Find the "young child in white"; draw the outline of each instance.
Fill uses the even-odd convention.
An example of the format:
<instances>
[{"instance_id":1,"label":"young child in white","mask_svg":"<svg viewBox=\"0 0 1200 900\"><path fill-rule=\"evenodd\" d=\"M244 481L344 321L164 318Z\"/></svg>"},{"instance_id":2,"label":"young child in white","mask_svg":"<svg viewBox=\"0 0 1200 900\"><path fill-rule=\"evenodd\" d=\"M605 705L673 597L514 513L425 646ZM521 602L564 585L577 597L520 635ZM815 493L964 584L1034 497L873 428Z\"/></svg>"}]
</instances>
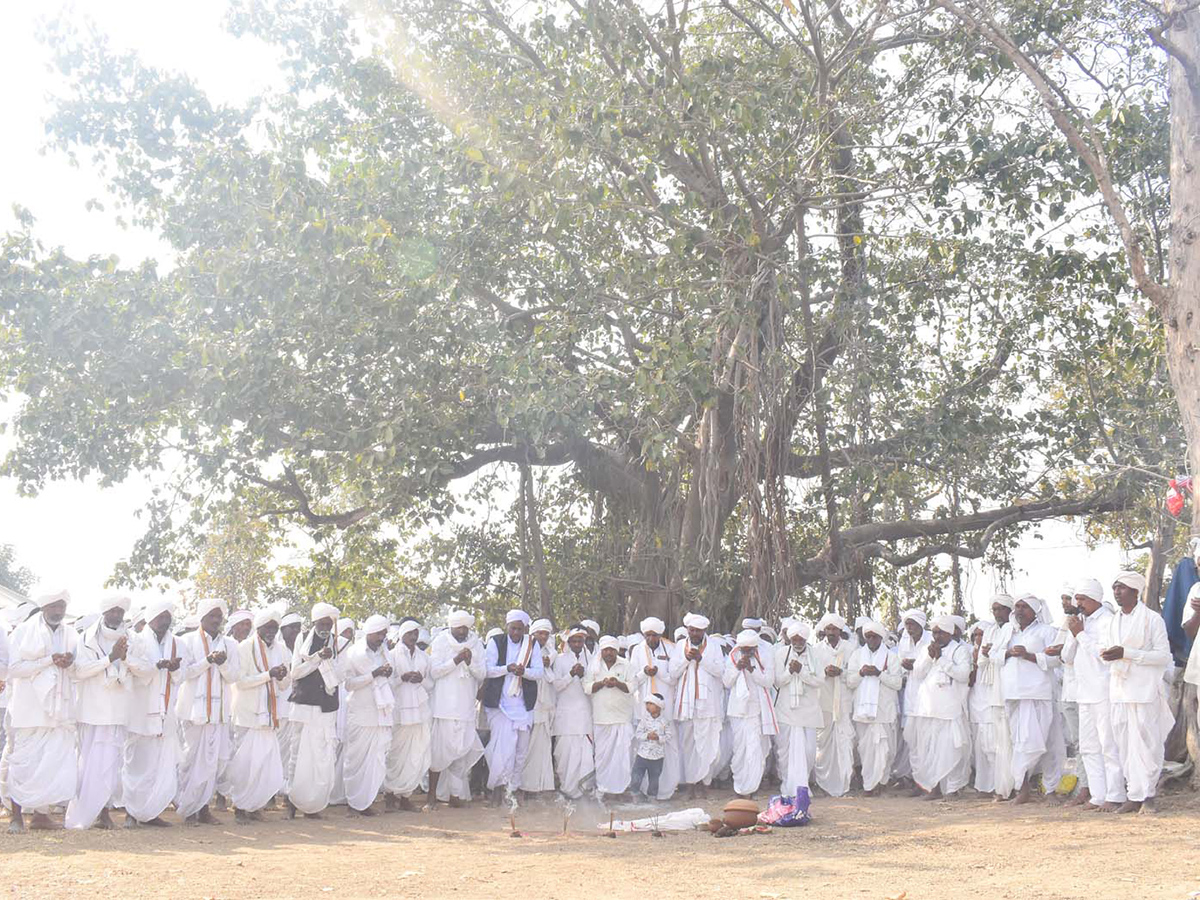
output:
<instances>
[{"instance_id":1,"label":"young child in white","mask_svg":"<svg viewBox=\"0 0 1200 900\"><path fill-rule=\"evenodd\" d=\"M648 780L647 800L657 798L660 778L667 746L672 738L672 724L670 720L662 716L664 701L661 694L652 693L646 701L635 731L635 738L637 755L632 768L631 788L635 793L640 787L644 775Z\"/></svg>"}]
</instances>

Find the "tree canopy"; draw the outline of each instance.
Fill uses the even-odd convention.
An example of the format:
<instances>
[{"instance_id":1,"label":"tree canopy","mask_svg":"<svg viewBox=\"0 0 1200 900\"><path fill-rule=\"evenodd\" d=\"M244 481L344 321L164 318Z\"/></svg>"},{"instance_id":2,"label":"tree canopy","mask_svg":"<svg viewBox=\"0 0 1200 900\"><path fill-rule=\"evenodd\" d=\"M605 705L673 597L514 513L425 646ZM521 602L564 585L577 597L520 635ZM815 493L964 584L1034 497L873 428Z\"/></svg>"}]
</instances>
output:
<instances>
[{"instance_id":1,"label":"tree canopy","mask_svg":"<svg viewBox=\"0 0 1200 900\"><path fill-rule=\"evenodd\" d=\"M240 108L214 105L194 83L59 25L51 36L69 86L47 128L54 147L100 161L129 222L152 229L171 245L173 266L71 257L39 237L32 216L5 240L0 268L0 383L25 395L3 470L31 492L53 479L173 466L175 482L150 504L147 534L119 576L131 582L194 569L214 519L232 504L280 538L292 527L315 536L314 562L288 573L290 589L309 602L332 585L396 595L396 604L496 603L531 594L530 554L560 617L599 607L606 627L620 627L651 610L673 620L690 605L720 617L822 606L880 611L942 594L964 557L1004 567L1023 526L1048 518L1088 514L1143 539L1163 483L1184 457L1156 315L1135 302L1121 242L1102 212L1091 175L1003 54L926 3L572 0L534 5L442 0L242 0L229 25L279 48L291 87ZM1071 54L1089 61L1092 130L1161 268L1167 207L1164 67L1137 31L1137 3L1001 3L1004 19L1032 53Z\"/></svg>"}]
</instances>

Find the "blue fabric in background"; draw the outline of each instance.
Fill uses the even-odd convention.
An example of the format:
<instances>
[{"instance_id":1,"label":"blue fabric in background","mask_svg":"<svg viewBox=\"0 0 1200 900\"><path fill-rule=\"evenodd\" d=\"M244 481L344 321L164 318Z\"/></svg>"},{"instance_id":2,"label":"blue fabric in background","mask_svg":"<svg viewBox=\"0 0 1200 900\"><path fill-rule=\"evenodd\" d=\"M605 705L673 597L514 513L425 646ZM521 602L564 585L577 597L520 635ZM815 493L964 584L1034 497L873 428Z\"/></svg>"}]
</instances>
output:
<instances>
[{"instance_id":1,"label":"blue fabric in background","mask_svg":"<svg viewBox=\"0 0 1200 900\"><path fill-rule=\"evenodd\" d=\"M1188 592L1200 579L1195 562L1191 557L1186 557L1177 564L1162 609L1162 614L1168 635L1170 647L1177 666L1186 666L1192 643L1187 637L1182 626L1183 616L1186 610Z\"/></svg>"}]
</instances>

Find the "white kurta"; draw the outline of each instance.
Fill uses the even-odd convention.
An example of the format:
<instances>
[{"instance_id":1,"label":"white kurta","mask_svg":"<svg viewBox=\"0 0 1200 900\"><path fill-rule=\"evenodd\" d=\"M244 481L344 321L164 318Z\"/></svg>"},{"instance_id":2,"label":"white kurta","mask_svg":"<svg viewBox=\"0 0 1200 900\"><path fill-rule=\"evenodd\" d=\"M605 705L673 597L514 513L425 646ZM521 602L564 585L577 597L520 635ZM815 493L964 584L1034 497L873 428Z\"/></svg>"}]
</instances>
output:
<instances>
[{"instance_id":1,"label":"white kurta","mask_svg":"<svg viewBox=\"0 0 1200 900\"><path fill-rule=\"evenodd\" d=\"M236 809L252 812L262 809L283 789L285 779L282 751L279 740L281 695L290 690L290 677L273 679L269 670L281 665L290 670L290 654L282 641L277 638L269 646L253 633L238 646L239 674L234 693L234 723L241 730L227 771L230 783L230 800Z\"/></svg>"},{"instance_id":2,"label":"white kurta","mask_svg":"<svg viewBox=\"0 0 1200 900\"><path fill-rule=\"evenodd\" d=\"M678 724L677 730L681 761L681 783L710 785L719 768L724 710L724 655L716 642L706 637L698 649L686 639L675 645L671 656L669 676L675 687L675 702L673 716ZM699 660L687 660L687 649L702 651Z\"/></svg>"},{"instance_id":3,"label":"white kurta","mask_svg":"<svg viewBox=\"0 0 1200 900\"><path fill-rule=\"evenodd\" d=\"M741 647L733 649L724 662L723 684L729 691L728 714L731 725L732 748L731 767L735 792L744 795L754 794L760 787L772 741L779 731L773 700L774 674L768 662L764 661L757 647L750 649L752 670L737 669L736 662L741 660L746 651Z\"/></svg>"},{"instance_id":4,"label":"white kurta","mask_svg":"<svg viewBox=\"0 0 1200 900\"><path fill-rule=\"evenodd\" d=\"M173 673L158 667L159 661L182 657L179 641L168 632L160 642L148 625L131 640L127 661L133 678L127 738L123 754L122 799L127 816L141 823L160 817L172 801L178 789L178 769L182 755L174 701L183 669Z\"/></svg>"},{"instance_id":5,"label":"white kurta","mask_svg":"<svg viewBox=\"0 0 1200 900\"><path fill-rule=\"evenodd\" d=\"M394 716L395 700L391 676L371 674L390 661L386 644L382 643L373 651L363 637L346 654L345 684L348 694L346 737L343 748L343 769L347 804L354 810L364 810L376 800L383 786L387 771L387 753L390 747Z\"/></svg>"},{"instance_id":6,"label":"white kurta","mask_svg":"<svg viewBox=\"0 0 1200 900\"><path fill-rule=\"evenodd\" d=\"M533 718L525 764L520 777L520 789L529 792L554 791L555 783L553 759L552 728L557 692L554 686L552 666L557 653L549 642L538 650L542 655L544 676L538 683L538 692L533 714Z\"/></svg>"},{"instance_id":7,"label":"white kurta","mask_svg":"<svg viewBox=\"0 0 1200 900\"><path fill-rule=\"evenodd\" d=\"M944 794L954 793L966 784L968 770L963 767L963 759L970 751L964 693L971 670L971 649L961 641L951 641L936 660L929 656L928 647L916 657L913 671L920 677L915 709L910 712L914 726L912 730L914 741L911 747L914 780L923 790L932 791L937 788Z\"/></svg>"},{"instance_id":8,"label":"white kurta","mask_svg":"<svg viewBox=\"0 0 1200 900\"><path fill-rule=\"evenodd\" d=\"M489 729L489 740L484 753L488 767L488 790L503 786L512 789L518 787L527 757L534 716L532 708L527 708L523 688L524 682L540 682L544 676L542 654L530 635L526 635L520 643L515 643L504 633L486 643L486 661L487 679L502 679L497 708L485 708ZM519 677L506 670L509 663L525 664L525 674ZM500 647L506 647L506 662L500 660Z\"/></svg>"},{"instance_id":9,"label":"white kurta","mask_svg":"<svg viewBox=\"0 0 1200 900\"><path fill-rule=\"evenodd\" d=\"M856 739L861 762L861 773L864 790L870 790L889 781L896 750L899 689L902 685L902 672L897 654L882 643L874 653L865 645L859 648L850 659L846 675L846 686L855 694L852 718L855 724ZM868 665L876 666L883 674L879 676L861 676L861 669Z\"/></svg>"},{"instance_id":10,"label":"white kurta","mask_svg":"<svg viewBox=\"0 0 1200 900\"><path fill-rule=\"evenodd\" d=\"M285 773L289 802L299 811L307 815L317 814L327 807L333 792L337 756L336 711L323 711L320 706L296 702L294 688L290 716L295 727L293 756ZM327 659L320 659L315 630L298 637L293 650L290 675L293 685L315 672L320 674L323 687L327 696L339 695L344 660L340 655Z\"/></svg>"},{"instance_id":11,"label":"white kurta","mask_svg":"<svg viewBox=\"0 0 1200 900\"><path fill-rule=\"evenodd\" d=\"M824 724L820 703L821 689L826 678L820 668L820 660L812 644L807 644L801 652L789 643L785 649L779 648L774 656L776 696L775 709L780 731L776 741L777 758L782 794L793 796L800 787L807 788L815 762L817 730ZM792 663L798 663L798 671L792 672Z\"/></svg>"},{"instance_id":12,"label":"white kurta","mask_svg":"<svg viewBox=\"0 0 1200 900\"><path fill-rule=\"evenodd\" d=\"M473 633L463 642L458 642L448 630L437 636L429 647L431 677L433 681L431 704L433 719L431 745L431 771L440 773L436 800L445 801L453 797L469 801L471 795L468 781L470 770L483 754L483 748L476 729L476 693L486 673L485 652L481 641ZM471 651L471 660L455 663L455 658L464 648Z\"/></svg>"},{"instance_id":13,"label":"white kurta","mask_svg":"<svg viewBox=\"0 0 1200 900\"><path fill-rule=\"evenodd\" d=\"M583 684L592 657L585 648L577 655L567 647L554 661L552 667L553 683L556 690L556 706L552 732L555 737L554 758L560 789L565 796L572 799L581 796L584 782L595 772L593 737L592 704ZM577 664L584 670L579 676L570 674Z\"/></svg>"},{"instance_id":14,"label":"white kurta","mask_svg":"<svg viewBox=\"0 0 1200 900\"><path fill-rule=\"evenodd\" d=\"M595 744L596 787L599 792L609 794L621 794L628 790L631 781L633 726L631 722L633 703L630 666L627 659L617 658L610 668L598 653L590 664L583 686L591 699ZM618 680L626 688L608 687L595 688L596 684L610 677Z\"/></svg>"},{"instance_id":15,"label":"white kurta","mask_svg":"<svg viewBox=\"0 0 1200 900\"><path fill-rule=\"evenodd\" d=\"M846 684L846 669L854 648L846 641L840 641L836 648L823 641L814 644L815 655L818 661L818 670L823 676L826 666L834 665L843 671L838 676L825 676L821 690L822 726L817 730L816 745L815 778L818 786L832 796L842 796L849 790L853 767L855 735L852 718L852 692Z\"/></svg>"},{"instance_id":16,"label":"white kurta","mask_svg":"<svg viewBox=\"0 0 1200 900\"><path fill-rule=\"evenodd\" d=\"M1075 694L1079 719L1079 758L1084 768L1092 805L1124 802L1126 798L1120 759L1111 725L1109 695L1109 666L1100 658L1112 613L1110 609L1103 606L1084 620L1084 629L1076 636L1067 632L1062 653L1064 664L1069 664L1074 670Z\"/></svg>"},{"instance_id":17,"label":"white kurta","mask_svg":"<svg viewBox=\"0 0 1200 900\"><path fill-rule=\"evenodd\" d=\"M429 698L431 687L429 655L418 647L411 650L401 642L390 653L393 670L393 689L396 699L390 747L387 756L387 772L384 785L387 793L406 798L415 792L430 769L432 722ZM420 682L402 681L401 676L414 673L421 676Z\"/></svg>"},{"instance_id":18,"label":"white kurta","mask_svg":"<svg viewBox=\"0 0 1200 900\"><path fill-rule=\"evenodd\" d=\"M52 630L40 614L28 619L14 630L10 644L9 678L12 689L8 711L8 724L0 795L29 811L47 813L52 805L67 804L75 794L77 783L76 725L74 703L74 670L78 657L66 668L57 667L52 660L53 653L77 653L78 639L76 633L62 624Z\"/></svg>"},{"instance_id":19,"label":"white kurta","mask_svg":"<svg viewBox=\"0 0 1200 900\"><path fill-rule=\"evenodd\" d=\"M231 713L232 709L232 686L239 676L237 643L223 635L211 636L199 629L180 639L179 646L184 656L183 678L176 712L183 727L183 755L175 804L180 815L186 819L196 814L210 802L216 792L218 779L224 764L232 755ZM220 666L206 661L209 654L225 651L226 659Z\"/></svg>"},{"instance_id":20,"label":"white kurta","mask_svg":"<svg viewBox=\"0 0 1200 900\"><path fill-rule=\"evenodd\" d=\"M1065 760L1065 744L1062 733L1061 713L1055 700L1055 688L1052 670L1060 665L1060 659L1045 654L1045 649L1057 640L1057 629L1034 621L1026 629L1014 631L1006 649L1021 646L1035 657L1035 662L1014 657L1006 660L1001 671L1001 681L1011 748L1011 772L1014 785L1019 788L1026 778L1040 772L1043 778L1043 787L1048 794L1057 787Z\"/></svg>"}]
</instances>

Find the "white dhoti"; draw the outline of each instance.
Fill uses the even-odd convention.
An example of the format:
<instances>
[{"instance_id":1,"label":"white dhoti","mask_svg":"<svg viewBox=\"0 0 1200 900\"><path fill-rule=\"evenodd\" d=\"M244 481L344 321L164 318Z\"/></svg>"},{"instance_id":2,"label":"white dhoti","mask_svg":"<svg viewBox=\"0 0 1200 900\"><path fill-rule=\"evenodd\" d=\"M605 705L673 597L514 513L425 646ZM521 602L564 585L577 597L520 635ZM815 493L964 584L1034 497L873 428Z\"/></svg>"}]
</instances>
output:
<instances>
[{"instance_id":1,"label":"white dhoti","mask_svg":"<svg viewBox=\"0 0 1200 900\"><path fill-rule=\"evenodd\" d=\"M554 750L555 770L558 777L561 792L568 798L574 799L582 796L582 783L595 772L595 761L593 741L591 735L561 735L556 738Z\"/></svg>"},{"instance_id":2,"label":"white dhoti","mask_svg":"<svg viewBox=\"0 0 1200 900\"><path fill-rule=\"evenodd\" d=\"M763 734L761 718L757 715L749 717L734 717L730 719L732 744L731 768L734 792L747 796L754 793L760 788L765 769L766 759L771 747L771 736Z\"/></svg>"},{"instance_id":3,"label":"white dhoti","mask_svg":"<svg viewBox=\"0 0 1200 900\"><path fill-rule=\"evenodd\" d=\"M476 730L474 721L435 718L432 725L430 770L440 774L437 786L437 800L444 802L453 797L470 801L469 772L483 754L483 747Z\"/></svg>"},{"instance_id":4,"label":"white dhoti","mask_svg":"<svg viewBox=\"0 0 1200 900\"><path fill-rule=\"evenodd\" d=\"M620 724L595 725L595 758L596 786L598 791L605 794L622 794L629 789L631 779L632 759L629 751L633 738L633 726L629 722Z\"/></svg>"},{"instance_id":5,"label":"white dhoti","mask_svg":"<svg viewBox=\"0 0 1200 900\"><path fill-rule=\"evenodd\" d=\"M77 788L78 772L76 745L76 726L71 724L57 727L9 728L4 753L4 783L0 785L0 791L7 800L19 804L25 812L48 813L51 806L67 804L73 797Z\"/></svg>"},{"instance_id":6,"label":"white dhoti","mask_svg":"<svg viewBox=\"0 0 1200 900\"><path fill-rule=\"evenodd\" d=\"M391 739L387 757L387 769L384 786L387 793L406 798L414 793L422 783L430 768L432 723L427 721L406 725L394 725L391 732Z\"/></svg>"},{"instance_id":7,"label":"white dhoti","mask_svg":"<svg viewBox=\"0 0 1200 900\"><path fill-rule=\"evenodd\" d=\"M221 763L221 755L226 746L226 725L210 723L204 724L186 723L183 728L183 760L180 768L178 789L175 800L176 810L185 818L196 814L209 803L215 794Z\"/></svg>"},{"instance_id":8,"label":"white dhoti","mask_svg":"<svg viewBox=\"0 0 1200 900\"><path fill-rule=\"evenodd\" d=\"M528 750L519 782L520 789L529 792L553 791L555 786L551 727L549 722L537 722L531 727Z\"/></svg>"},{"instance_id":9,"label":"white dhoti","mask_svg":"<svg viewBox=\"0 0 1200 900\"><path fill-rule=\"evenodd\" d=\"M484 753L488 767L487 789L492 790L500 786L514 788L518 787L528 752L531 731L529 726L520 727L499 708L486 709L490 735Z\"/></svg>"},{"instance_id":10,"label":"white dhoti","mask_svg":"<svg viewBox=\"0 0 1200 900\"><path fill-rule=\"evenodd\" d=\"M730 719L725 718L722 723L719 746L718 757L712 773L712 780L722 782L732 777L733 741L733 727Z\"/></svg>"},{"instance_id":11,"label":"white dhoti","mask_svg":"<svg viewBox=\"0 0 1200 900\"><path fill-rule=\"evenodd\" d=\"M275 733L278 740L284 775L284 784L280 791L286 794L289 789L288 774L291 770L296 749L297 737L300 729L299 724L289 719L282 719L278 728Z\"/></svg>"},{"instance_id":12,"label":"white dhoti","mask_svg":"<svg viewBox=\"0 0 1200 900\"><path fill-rule=\"evenodd\" d=\"M1173 715L1162 697L1157 702L1145 703L1111 702L1110 707L1111 727L1120 762L1128 800L1138 802L1154 797L1164 761L1166 738L1174 724Z\"/></svg>"},{"instance_id":13,"label":"white dhoti","mask_svg":"<svg viewBox=\"0 0 1200 900\"><path fill-rule=\"evenodd\" d=\"M247 729L243 726L235 726L227 723L224 730L223 741L219 759L216 792L226 798L230 798L233 790L232 781L229 771L229 767L241 736Z\"/></svg>"},{"instance_id":14,"label":"white dhoti","mask_svg":"<svg viewBox=\"0 0 1200 900\"><path fill-rule=\"evenodd\" d=\"M1106 802L1122 803L1127 799L1119 752L1113 734L1109 704L1105 702L1078 704L1079 734L1079 757L1086 774L1091 803L1098 806Z\"/></svg>"},{"instance_id":15,"label":"white dhoti","mask_svg":"<svg viewBox=\"0 0 1200 900\"><path fill-rule=\"evenodd\" d=\"M343 743L343 773L345 786L346 802L351 809L364 810L375 802L383 786L387 771L387 755L391 742L392 727L388 725L370 726L347 722L346 737Z\"/></svg>"},{"instance_id":16,"label":"white dhoti","mask_svg":"<svg viewBox=\"0 0 1200 900\"><path fill-rule=\"evenodd\" d=\"M252 812L262 809L284 788L284 770L276 730L272 728L242 728L233 757L226 770L229 778L229 798L235 809Z\"/></svg>"},{"instance_id":17,"label":"white dhoti","mask_svg":"<svg viewBox=\"0 0 1200 900\"><path fill-rule=\"evenodd\" d=\"M1005 706L990 706L988 720L979 723L977 739L990 767L992 792L1001 797L1008 797L1015 787L1012 766L1012 743L1008 723L1007 710Z\"/></svg>"},{"instance_id":18,"label":"white dhoti","mask_svg":"<svg viewBox=\"0 0 1200 900\"><path fill-rule=\"evenodd\" d=\"M913 724L913 741L910 745L910 753L914 764L913 775L915 783L927 792L939 788L943 794L954 793L966 783L961 781L962 759L970 750L966 732L968 724L964 716L952 720L923 717L910 717Z\"/></svg>"},{"instance_id":19,"label":"white dhoti","mask_svg":"<svg viewBox=\"0 0 1200 900\"><path fill-rule=\"evenodd\" d=\"M172 722L165 734L150 736L129 733L124 750L124 764L122 776L122 801L127 815L139 822L146 822L159 817L173 800L178 790L178 771L181 754L181 748L177 732Z\"/></svg>"},{"instance_id":20,"label":"white dhoti","mask_svg":"<svg viewBox=\"0 0 1200 900\"><path fill-rule=\"evenodd\" d=\"M871 790L882 784L886 784L889 778L895 754L894 744L896 733L895 723L874 723L855 722L856 739L861 761L861 773L864 790Z\"/></svg>"},{"instance_id":21,"label":"white dhoti","mask_svg":"<svg viewBox=\"0 0 1200 900\"><path fill-rule=\"evenodd\" d=\"M816 728L790 725L781 723L777 743L778 763L781 793L792 797L800 787L808 788L810 779L816 756Z\"/></svg>"},{"instance_id":22,"label":"white dhoti","mask_svg":"<svg viewBox=\"0 0 1200 900\"><path fill-rule=\"evenodd\" d=\"M1006 701L1006 714L1011 742L1011 769L1014 786L1021 787L1027 777L1042 771L1044 789L1048 793L1055 789L1061 777L1065 749L1062 740L1061 727L1056 721L1054 700L1021 699Z\"/></svg>"},{"instance_id":23,"label":"white dhoti","mask_svg":"<svg viewBox=\"0 0 1200 900\"><path fill-rule=\"evenodd\" d=\"M719 768L721 743L722 723L721 719L714 717L697 717L678 721L679 748L681 761L681 783L710 785Z\"/></svg>"},{"instance_id":24,"label":"white dhoti","mask_svg":"<svg viewBox=\"0 0 1200 900\"><path fill-rule=\"evenodd\" d=\"M894 779L911 778L912 774L912 768L910 756L910 751L906 735L906 729L904 725L908 717L906 716L894 723L896 747L891 774Z\"/></svg>"},{"instance_id":25,"label":"white dhoti","mask_svg":"<svg viewBox=\"0 0 1200 900\"><path fill-rule=\"evenodd\" d=\"M975 768L973 785L976 790L983 793L992 793L995 789L995 751L992 725L990 719L971 722L973 755Z\"/></svg>"},{"instance_id":26,"label":"white dhoti","mask_svg":"<svg viewBox=\"0 0 1200 900\"><path fill-rule=\"evenodd\" d=\"M838 797L848 793L852 774L854 749L854 728L849 718L833 722L830 713L825 713L825 725L817 730L814 774L818 786L832 796Z\"/></svg>"},{"instance_id":27,"label":"white dhoti","mask_svg":"<svg viewBox=\"0 0 1200 900\"><path fill-rule=\"evenodd\" d=\"M315 717L294 721L298 728L294 743L295 749L290 769L285 776L288 786L288 799L299 812L306 814L317 814L328 806L333 789L337 747L335 727L336 723L336 712L321 712L314 707ZM305 716L314 715L305 711Z\"/></svg>"},{"instance_id":28,"label":"white dhoti","mask_svg":"<svg viewBox=\"0 0 1200 900\"><path fill-rule=\"evenodd\" d=\"M91 827L104 809L116 807L121 793L121 775L126 735L124 725L94 725L81 723L78 727L79 753L79 767L77 789L67 808L64 821L65 827L71 829L86 829Z\"/></svg>"}]
</instances>

